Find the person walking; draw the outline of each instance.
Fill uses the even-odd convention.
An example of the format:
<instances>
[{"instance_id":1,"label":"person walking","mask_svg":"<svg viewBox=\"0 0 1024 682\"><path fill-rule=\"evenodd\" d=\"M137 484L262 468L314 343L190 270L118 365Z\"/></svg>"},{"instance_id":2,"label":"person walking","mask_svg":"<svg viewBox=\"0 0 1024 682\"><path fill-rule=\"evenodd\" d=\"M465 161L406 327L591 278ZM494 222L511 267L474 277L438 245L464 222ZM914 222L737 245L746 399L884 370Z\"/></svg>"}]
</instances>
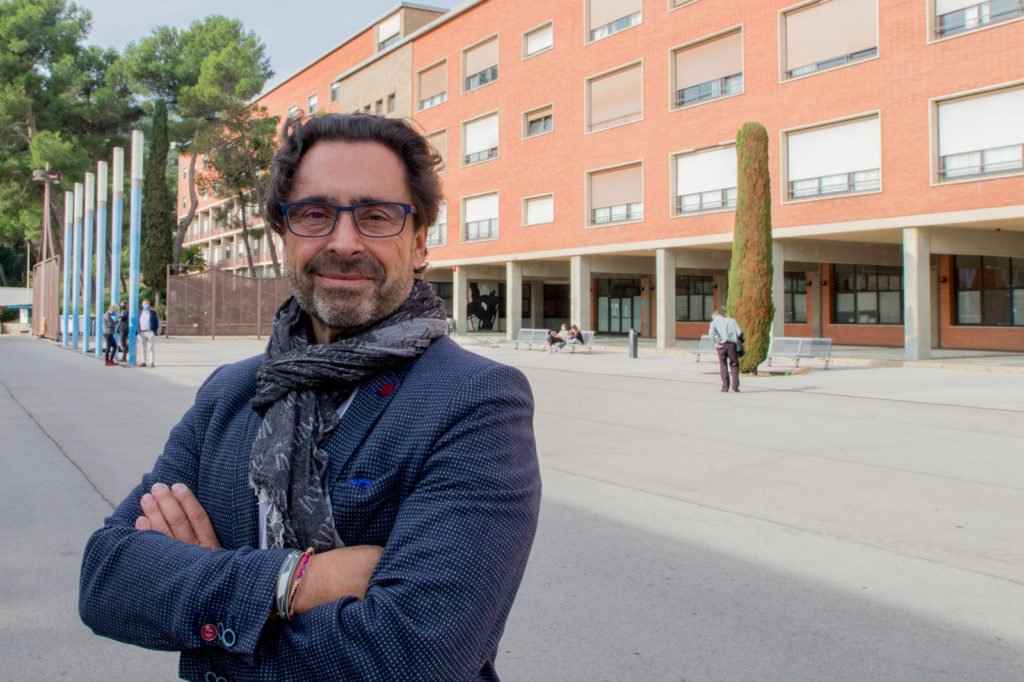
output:
<instances>
[{"instance_id":1,"label":"person walking","mask_svg":"<svg viewBox=\"0 0 1024 682\"><path fill-rule=\"evenodd\" d=\"M142 368L147 366L151 368L155 366L155 354L154 341L159 329L159 320L155 311L151 308L148 300L142 300L142 310L139 316L139 329L138 333L141 341L141 347L142 359L139 365Z\"/></svg>"},{"instance_id":2,"label":"person walking","mask_svg":"<svg viewBox=\"0 0 1024 682\"><path fill-rule=\"evenodd\" d=\"M106 344L105 353L105 366L119 366L116 361L117 343L115 336L115 331L118 320L118 307L114 305L110 305L107 313L102 316L102 332Z\"/></svg>"},{"instance_id":3,"label":"person walking","mask_svg":"<svg viewBox=\"0 0 1024 682\"><path fill-rule=\"evenodd\" d=\"M722 383L721 392L728 392L730 388L730 373L733 392L740 392L739 383L739 361L737 351L737 346L743 333L735 319L723 315L719 309L715 309L712 314L712 320L709 327L709 334L715 344L719 358L721 379Z\"/></svg>"},{"instance_id":4,"label":"person walking","mask_svg":"<svg viewBox=\"0 0 1024 682\"><path fill-rule=\"evenodd\" d=\"M128 341L130 322L129 318L128 305L126 301L121 301L117 327L117 331L119 343L119 347L121 354L121 363L127 363Z\"/></svg>"}]
</instances>

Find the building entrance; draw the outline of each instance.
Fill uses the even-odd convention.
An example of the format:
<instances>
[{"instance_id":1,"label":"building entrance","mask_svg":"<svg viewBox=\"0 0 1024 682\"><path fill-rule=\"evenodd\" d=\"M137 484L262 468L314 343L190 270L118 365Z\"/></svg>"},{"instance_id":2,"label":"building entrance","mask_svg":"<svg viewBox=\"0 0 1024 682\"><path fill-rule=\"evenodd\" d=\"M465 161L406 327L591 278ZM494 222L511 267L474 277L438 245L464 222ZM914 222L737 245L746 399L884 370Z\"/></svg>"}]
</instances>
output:
<instances>
[{"instance_id":1,"label":"building entrance","mask_svg":"<svg viewBox=\"0 0 1024 682\"><path fill-rule=\"evenodd\" d=\"M597 332L602 333L628 333L631 328L639 332L641 328L641 281L637 279L597 279Z\"/></svg>"}]
</instances>

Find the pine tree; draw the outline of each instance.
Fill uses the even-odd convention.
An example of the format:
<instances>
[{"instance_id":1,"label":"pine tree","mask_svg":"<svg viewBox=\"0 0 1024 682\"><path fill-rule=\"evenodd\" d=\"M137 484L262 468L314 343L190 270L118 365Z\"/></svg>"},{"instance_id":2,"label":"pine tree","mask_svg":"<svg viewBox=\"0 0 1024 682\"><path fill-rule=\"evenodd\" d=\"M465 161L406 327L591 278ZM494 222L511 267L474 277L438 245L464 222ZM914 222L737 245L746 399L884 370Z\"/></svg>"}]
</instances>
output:
<instances>
[{"instance_id":1,"label":"pine tree","mask_svg":"<svg viewBox=\"0 0 1024 682\"><path fill-rule=\"evenodd\" d=\"M163 100L157 100L154 106L152 118L153 123L149 147L149 155L144 169L143 190L142 241L140 257L140 268L143 280L155 292L166 294L166 267L171 262L175 224L173 201L168 188L166 176L169 143L167 121L167 107Z\"/></svg>"},{"instance_id":2,"label":"pine tree","mask_svg":"<svg viewBox=\"0 0 1024 682\"><path fill-rule=\"evenodd\" d=\"M728 297L727 314L735 318L744 332L746 353L740 360L741 372L754 373L767 356L774 311L772 296L773 265L772 248L771 199L767 130L760 123L745 123L737 135L737 201L731 261L728 282Z\"/></svg>"}]
</instances>

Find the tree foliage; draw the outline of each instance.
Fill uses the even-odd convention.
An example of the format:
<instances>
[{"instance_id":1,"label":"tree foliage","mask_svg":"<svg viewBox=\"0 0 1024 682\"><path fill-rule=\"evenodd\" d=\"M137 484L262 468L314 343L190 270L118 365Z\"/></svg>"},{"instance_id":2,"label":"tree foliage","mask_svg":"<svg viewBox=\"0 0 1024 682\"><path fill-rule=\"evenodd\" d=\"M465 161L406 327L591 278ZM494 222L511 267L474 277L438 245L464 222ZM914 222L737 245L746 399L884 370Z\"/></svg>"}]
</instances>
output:
<instances>
[{"instance_id":1,"label":"tree foliage","mask_svg":"<svg viewBox=\"0 0 1024 682\"><path fill-rule=\"evenodd\" d=\"M123 73L139 92L150 98L164 100L169 107L171 138L189 158L188 189L188 212L177 221L177 230L173 243L172 263L179 263L182 240L194 217L198 199L195 182L195 163L198 155L206 153L217 140L226 121L230 121L261 91L267 80L273 75L263 42L252 32L248 32L240 21L214 15L193 23L183 31L170 27L157 27L150 35L126 48L123 61Z\"/></svg>"},{"instance_id":2,"label":"tree foliage","mask_svg":"<svg viewBox=\"0 0 1024 682\"><path fill-rule=\"evenodd\" d=\"M64 0L5 0L0 3L0 177L6 178L0 185L0 244L22 244L25 237L38 242L42 223L43 187L32 180L32 171L50 163L51 169L62 173L68 183L81 179L85 172L94 169L96 160L108 158L112 145L123 144L128 130L138 115L127 82L116 69L119 58L115 50L83 45L91 26L90 12ZM53 191L51 206L55 226L63 226L63 192ZM53 235L59 243L61 236L58 228Z\"/></svg>"},{"instance_id":3,"label":"tree foliage","mask_svg":"<svg viewBox=\"0 0 1024 682\"><path fill-rule=\"evenodd\" d=\"M728 315L735 318L744 332L746 353L740 360L740 371L751 373L766 359L774 311L772 292L773 267L772 248L771 198L767 131L760 123L745 123L738 133L736 150L738 171L737 186L737 201L731 261L728 280Z\"/></svg>"},{"instance_id":4,"label":"tree foliage","mask_svg":"<svg viewBox=\"0 0 1024 682\"><path fill-rule=\"evenodd\" d=\"M142 278L155 292L166 293L166 267L170 263L175 224L174 211L174 200L169 193L166 173L169 147L167 114L167 108L163 100L158 100L153 107L152 122L148 158L144 167L142 229L142 242L140 256L140 267Z\"/></svg>"},{"instance_id":5,"label":"tree foliage","mask_svg":"<svg viewBox=\"0 0 1024 682\"><path fill-rule=\"evenodd\" d=\"M265 108L254 105L247 105L222 121L222 127L208 141L206 168L198 180L202 188L217 196L234 197L240 208L230 213L228 219L231 224L242 229L250 273L255 276L251 246L262 236L262 231L257 235L249 226L250 216L259 212L266 194L275 147L277 117L268 116ZM268 242L275 275L280 276L280 269L274 244L271 238Z\"/></svg>"}]
</instances>

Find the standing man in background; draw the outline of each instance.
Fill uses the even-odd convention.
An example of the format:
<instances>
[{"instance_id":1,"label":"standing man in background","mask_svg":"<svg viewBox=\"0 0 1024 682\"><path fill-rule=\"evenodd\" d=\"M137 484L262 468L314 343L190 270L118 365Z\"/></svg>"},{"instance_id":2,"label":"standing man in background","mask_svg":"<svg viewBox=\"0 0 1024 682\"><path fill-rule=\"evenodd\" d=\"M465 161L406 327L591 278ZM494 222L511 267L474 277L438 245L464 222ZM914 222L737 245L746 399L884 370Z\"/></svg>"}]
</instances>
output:
<instances>
[{"instance_id":1,"label":"standing man in background","mask_svg":"<svg viewBox=\"0 0 1024 682\"><path fill-rule=\"evenodd\" d=\"M142 302L142 309L139 316L139 329L138 333L141 344L141 358L140 367L145 367L147 366L151 368L155 366L155 351L154 344L155 338L159 330L159 320L155 310L151 309L149 300L144 299Z\"/></svg>"},{"instance_id":2,"label":"standing man in background","mask_svg":"<svg viewBox=\"0 0 1024 682\"><path fill-rule=\"evenodd\" d=\"M717 307L713 312L708 332L715 344L720 362L720 372L722 384L721 391L728 392L730 388L730 373L733 392L740 392L739 383L739 360L737 352L737 345L743 333L735 319L723 315Z\"/></svg>"}]
</instances>

